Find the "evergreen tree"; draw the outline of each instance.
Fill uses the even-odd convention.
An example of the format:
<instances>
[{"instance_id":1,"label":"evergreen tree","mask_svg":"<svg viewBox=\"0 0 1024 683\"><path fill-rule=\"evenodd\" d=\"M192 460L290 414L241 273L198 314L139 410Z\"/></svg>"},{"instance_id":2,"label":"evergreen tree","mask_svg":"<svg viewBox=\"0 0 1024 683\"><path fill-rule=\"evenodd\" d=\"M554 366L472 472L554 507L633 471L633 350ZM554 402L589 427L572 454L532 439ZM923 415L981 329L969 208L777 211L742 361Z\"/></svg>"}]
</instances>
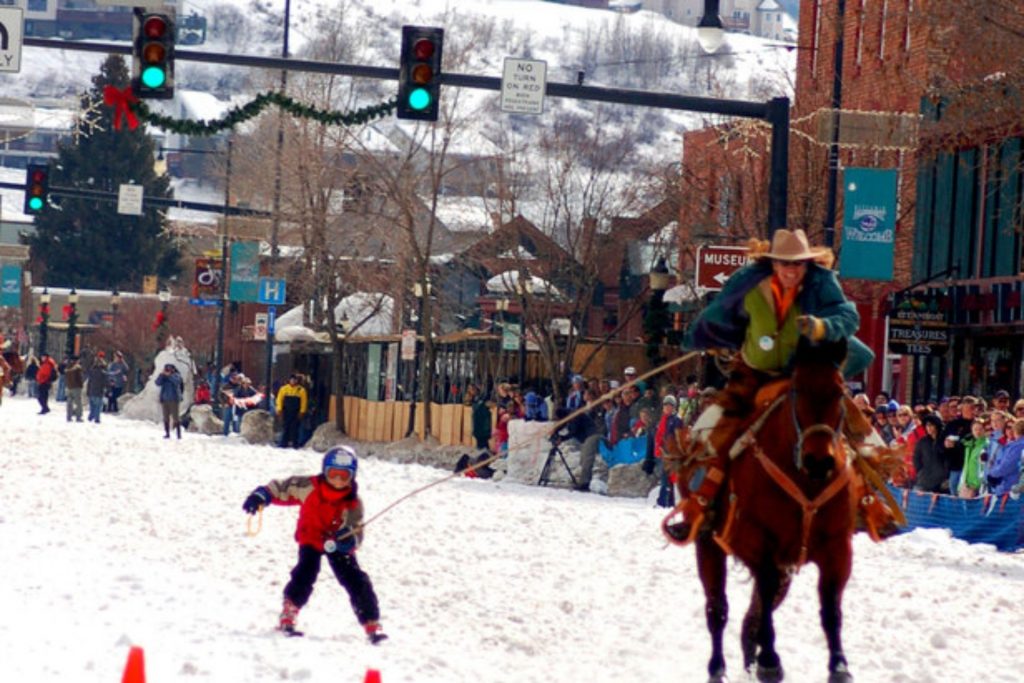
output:
<instances>
[{"instance_id":1,"label":"evergreen tree","mask_svg":"<svg viewBox=\"0 0 1024 683\"><path fill-rule=\"evenodd\" d=\"M52 200L58 207L49 207L35 217L36 233L29 241L35 263L45 267L44 282L51 285L83 288L136 290L141 288L143 275L154 274L165 279L180 272L178 250L162 231L164 216L157 209L145 208L141 216L118 215L116 200L73 199L59 196ZM100 119L101 130L81 130L77 141L60 143L57 163L51 164L50 185L111 192L115 198L122 183L143 185L145 197L170 197L169 180L165 174L157 176L154 170L154 142L142 125L132 131L125 125L115 131L113 125L113 108L104 107ZM123 88L129 84L129 74L122 56L109 55L92 81L92 88L83 98L83 108L89 102L102 102L105 85Z\"/></svg>"}]
</instances>

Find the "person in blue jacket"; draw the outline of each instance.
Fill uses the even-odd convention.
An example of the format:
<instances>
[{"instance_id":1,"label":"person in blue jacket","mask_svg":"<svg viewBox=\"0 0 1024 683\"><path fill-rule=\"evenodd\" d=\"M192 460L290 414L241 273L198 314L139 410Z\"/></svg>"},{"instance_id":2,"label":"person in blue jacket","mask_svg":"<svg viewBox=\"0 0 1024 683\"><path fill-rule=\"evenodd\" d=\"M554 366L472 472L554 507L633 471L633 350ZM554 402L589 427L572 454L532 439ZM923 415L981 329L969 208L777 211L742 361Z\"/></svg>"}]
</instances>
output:
<instances>
[{"instance_id":1,"label":"person in blue jacket","mask_svg":"<svg viewBox=\"0 0 1024 683\"><path fill-rule=\"evenodd\" d=\"M1014 438L997 451L994 459L989 465L986 475L990 493L997 496L1010 493L1021 479L1022 466L1024 466L1024 420L1018 420L1012 426Z\"/></svg>"},{"instance_id":2,"label":"person in blue jacket","mask_svg":"<svg viewBox=\"0 0 1024 683\"><path fill-rule=\"evenodd\" d=\"M728 383L692 427L696 446L706 451L709 459L694 472L689 482L680 482L682 501L674 511L683 515L683 521L664 526L671 541L682 544L693 541L724 480L726 471L726 455L753 409L756 391L773 377L788 376L800 336L815 342L846 340L848 348L844 374L851 377L863 371L873 359L873 352L854 337L860 322L856 307L846 298L831 267L834 260L831 250L811 247L804 230L777 229L770 245L757 243L750 253L755 260L732 275L722 290L686 331L683 348L729 353L733 358ZM874 437L873 446L885 446L865 421L852 426L857 445ZM851 405L847 407L848 424L862 414Z\"/></svg>"},{"instance_id":3,"label":"person in blue jacket","mask_svg":"<svg viewBox=\"0 0 1024 683\"><path fill-rule=\"evenodd\" d=\"M156 377L155 384L160 388L159 399L165 432L165 438L170 438L170 428L172 421L179 440L181 437L180 412L180 403L182 399L184 383L180 374L173 364L167 363L162 372Z\"/></svg>"}]
</instances>

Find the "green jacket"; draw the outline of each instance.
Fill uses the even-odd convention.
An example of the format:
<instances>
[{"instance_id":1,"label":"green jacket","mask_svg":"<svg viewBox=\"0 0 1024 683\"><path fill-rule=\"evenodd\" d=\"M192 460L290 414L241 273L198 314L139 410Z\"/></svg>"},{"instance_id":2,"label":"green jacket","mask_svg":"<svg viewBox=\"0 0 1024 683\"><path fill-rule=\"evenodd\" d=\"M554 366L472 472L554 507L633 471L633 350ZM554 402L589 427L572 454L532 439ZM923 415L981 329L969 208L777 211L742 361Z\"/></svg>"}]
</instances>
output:
<instances>
[{"instance_id":1,"label":"green jacket","mask_svg":"<svg viewBox=\"0 0 1024 683\"><path fill-rule=\"evenodd\" d=\"M772 275L771 260L763 259L742 268L731 276L722 290L689 327L682 343L685 349L720 349L739 350L743 345L750 319L744 304L745 296L762 281ZM846 339L848 344L847 361L843 373L849 378L867 369L874 357L874 353L854 336L859 326L859 315L854 305L846 299L834 272L812 262L808 264L808 269L795 303L802 314L816 316L824 321L827 341Z\"/></svg>"}]
</instances>

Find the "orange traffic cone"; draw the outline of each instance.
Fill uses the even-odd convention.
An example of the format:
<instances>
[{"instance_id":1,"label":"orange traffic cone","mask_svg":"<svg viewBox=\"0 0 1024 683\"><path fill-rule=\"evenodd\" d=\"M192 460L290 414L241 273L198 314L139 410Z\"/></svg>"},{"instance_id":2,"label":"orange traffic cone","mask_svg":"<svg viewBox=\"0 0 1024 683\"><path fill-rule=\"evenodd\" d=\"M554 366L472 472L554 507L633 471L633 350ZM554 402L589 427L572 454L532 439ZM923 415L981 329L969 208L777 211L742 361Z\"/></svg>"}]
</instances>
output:
<instances>
[{"instance_id":1,"label":"orange traffic cone","mask_svg":"<svg viewBox=\"0 0 1024 683\"><path fill-rule=\"evenodd\" d=\"M145 683L144 653L142 648L138 646L132 646L129 653L122 679L122 683Z\"/></svg>"},{"instance_id":2,"label":"orange traffic cone","mask_svg":"<svg viewBox=\"0 0 1024 683\"><path fill-rule=\"evenodd\" d=\"M379 671L375 669L368 669L364 679L364 683L381 683L381 676Z\"/></svg>"}]
</instances>

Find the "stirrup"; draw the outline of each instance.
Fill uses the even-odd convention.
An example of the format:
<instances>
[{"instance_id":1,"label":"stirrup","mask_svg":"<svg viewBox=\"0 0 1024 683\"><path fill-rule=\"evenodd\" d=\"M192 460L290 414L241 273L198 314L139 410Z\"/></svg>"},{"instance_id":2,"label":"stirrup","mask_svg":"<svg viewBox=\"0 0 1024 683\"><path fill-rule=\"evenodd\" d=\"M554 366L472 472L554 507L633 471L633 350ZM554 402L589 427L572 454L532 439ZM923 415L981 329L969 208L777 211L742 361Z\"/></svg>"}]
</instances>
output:
<instances>
[{"instance_id":1,"label":"stirrup","mask_svg":"<svg viewBox=\"0 0 1024 683\"><path fill-rule=\"evenodd\" d=\"M661 523L661 529L663 534L668 542L681 547L688 545L694 541L702 526L706 516L703 511L698 512L692 522L688 522L684 517L682 521L672 522L674 518L682 513L683 507L687 500L681 502L664 517ZM689 531L683 536L674 531L673 527L677 528L690 523Z\"/></svg>"}]
</instances>

